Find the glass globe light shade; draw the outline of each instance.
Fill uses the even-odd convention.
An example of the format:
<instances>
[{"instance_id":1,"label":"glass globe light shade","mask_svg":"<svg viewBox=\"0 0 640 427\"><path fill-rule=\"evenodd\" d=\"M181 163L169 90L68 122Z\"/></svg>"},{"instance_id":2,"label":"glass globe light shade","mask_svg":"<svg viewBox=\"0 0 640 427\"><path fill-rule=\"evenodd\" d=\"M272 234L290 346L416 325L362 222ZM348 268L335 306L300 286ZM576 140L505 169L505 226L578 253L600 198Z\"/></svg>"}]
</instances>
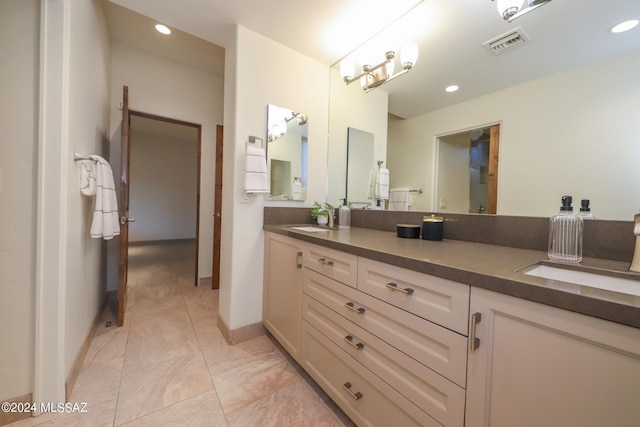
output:
<instances>
[{"instance_id":1,"label":"glass globe light shade","mask_svg":"<svg viewBox=\"0 0 640 427\"><path fill-rule=\"evenodd\" d=\"M418 54L419 52L417 43L408 43L401 48L400 55L400 61L403 68L410 68L415 65L418 58Z\"/></svg>"},{"instance_id":2,"label":"glass globe light shade","mask_svg":"<svg viewBox=\"0 0 640 427\"><path fill-rule=\"evenodd\" d=\"M526 0L497 0L497 9L499 14L505 19L507 19L513 15L521 10Z\"/></svg>"},{"instance_id":3,"label":"glass globe light shade","mask_svg":"<svg viewBox=\"0 0 640 427\"><path fill-rule=\"evenodd\" d=\"M340 73L342 77L346 79L350 79L354 76L354 72L355 66L354 61L350 58L346 58L341 62L340 67Z\"/></svg>"}]
</instances>

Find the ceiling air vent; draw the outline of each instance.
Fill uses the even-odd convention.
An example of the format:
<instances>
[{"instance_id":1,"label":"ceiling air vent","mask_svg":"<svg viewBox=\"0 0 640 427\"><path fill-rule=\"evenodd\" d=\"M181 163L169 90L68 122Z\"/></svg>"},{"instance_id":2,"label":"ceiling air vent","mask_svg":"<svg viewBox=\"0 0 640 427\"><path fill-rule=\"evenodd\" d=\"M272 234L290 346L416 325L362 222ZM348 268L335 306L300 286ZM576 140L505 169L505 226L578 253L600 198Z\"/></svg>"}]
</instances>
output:
<instances>
[{"instance_id":1,"label":"ceiling air vent","mask_svg":"<svg viewBox=\"0 0 640 427\"><path fill-rule=\"evenodd\" d=\"M519 27L509 32L501 35L482 44L496 54L500 54L510 49L523 44L531 39L521 27Z\"/></svg>"}]
</instances>

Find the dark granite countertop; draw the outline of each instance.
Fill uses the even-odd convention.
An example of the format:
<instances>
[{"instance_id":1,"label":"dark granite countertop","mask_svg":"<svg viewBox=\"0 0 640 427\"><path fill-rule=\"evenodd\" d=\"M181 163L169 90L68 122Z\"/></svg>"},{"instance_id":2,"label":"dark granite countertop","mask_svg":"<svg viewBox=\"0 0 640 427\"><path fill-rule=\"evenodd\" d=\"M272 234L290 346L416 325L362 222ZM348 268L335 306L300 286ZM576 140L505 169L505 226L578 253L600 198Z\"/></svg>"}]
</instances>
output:
<instances>
[{"instance_id":1,"label":"dark granite countertop","mask_svg":"<svg viewBox=\"0 0 640 427\"><path fill-rule=\"evenodd\" d=\"M294 225L265 225L264 230L284 235L356 255L482 288L635 327L640 328L640 296L621 293L526 275L519 270L541 262L548 263L547 252L456 240L433 241L398 238L394 232L352 227L347 230L333 230L318 232L307 232L294 229ZM584 257L579 266L565 266L569 268L589 270L637 280L640 288L640 274L627 272L629 263Z\"/></svg>"}]
</instances>

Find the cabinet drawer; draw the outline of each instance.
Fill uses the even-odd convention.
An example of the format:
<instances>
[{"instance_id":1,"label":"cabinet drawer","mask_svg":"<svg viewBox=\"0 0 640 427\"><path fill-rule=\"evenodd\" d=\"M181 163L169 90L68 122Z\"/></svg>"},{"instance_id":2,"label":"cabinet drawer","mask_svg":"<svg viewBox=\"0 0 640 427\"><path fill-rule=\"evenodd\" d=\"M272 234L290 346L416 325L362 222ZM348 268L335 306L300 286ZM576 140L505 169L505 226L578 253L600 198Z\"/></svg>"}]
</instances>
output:
<instances>
[{"instance_id":1,"label":"cabinet drawer","mask_svg":"<svg viewBox=\"0 0 640 427\"><path fill-rule=\"evenodd\" d=\"M464 422L465 394L464 389L424 366L351 322L309 296L305 295L303 299L303 319L351 356L437 421L447 426L462 426Z\"/></svg>"},{"instance_id":2,"label":"cabinet drawer","mask_svg":"<svg viewBox=\"0 0 640 427\"><path fill-rule=\"evenodd\" d=\"M366 293L414 314L451 329L464 335L468 335L468 314L470 287L464 284L363 258L360 258L358 264L358 281L357 288Z\"/></svg>"},{"instance_id":3,"label":"cabinet drawer","mask_svg":"<svg viewBox=\"0 0 640 427\"><path fill-rule=\"evenodd\" d=\"M303 320L303 367L314 379L358 426L431 426L435 427L441 425L434 420L388 385L378 378L357 362L351 358L321 333Z\"/></svg>"},{"instance_id":4,"label":"cabinet drawer","mask_svg":"<svg viewBox=\"0 0 640 427\"><path fill-rule=\"evenodd\" d=\"M303 273L304 293L310 296L357 325L399 350L462 387L466 385L467 338L370 296L309 270L305 269Z\"/></svg>"},{"instance_id":5,"label":"cabinet drawer","mask_svg":"<svg viewBox=\"0 0 640 427\"><path fill-rule=\"evenodd\" d=\"M332 278L349 286L356 287L357 279L357 256L345 253L317 245L309 244L303 252L303 263L305 267Z\"/></svg>"}]
</instances>

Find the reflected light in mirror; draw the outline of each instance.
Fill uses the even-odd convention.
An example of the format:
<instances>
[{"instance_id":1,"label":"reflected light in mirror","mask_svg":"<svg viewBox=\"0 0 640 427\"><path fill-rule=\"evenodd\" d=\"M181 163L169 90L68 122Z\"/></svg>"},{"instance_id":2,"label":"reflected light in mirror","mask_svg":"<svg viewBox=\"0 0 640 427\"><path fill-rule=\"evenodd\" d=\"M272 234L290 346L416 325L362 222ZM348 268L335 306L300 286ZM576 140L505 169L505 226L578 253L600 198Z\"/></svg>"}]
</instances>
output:
<instances>
[{"instance_id":1,"label":"reflected light in mirror","mask_svg":"<svg viewBox=\"0 0 640 427\"><path fill-rule=\"evenodd\" d=\"M417 43L406 43L402 48L400 52L400 62L403 68L410 68L415 65L418 58L419 51Z\"/></svg>"},{"instance_id":2,"label":"reflected light in mirror","mask_svg":"<svg viewBox=\"0 0 640 427\"><path fill-rule=\"evenodd\" d=\"M638 25L640 21L636 19L632 20L630 20L622 22L614 26L610 31L615 34L622 33L630 30L634 28Z\"/></svg>"},{"instance_id":3,"label":"reflected light in mirror","mask_svg":"<svg viewBox=\"0 0 640 427\"><path fill-rule=\"evenodd\" d=\"M156 24L155 27L156 30L160 33L164 35L169 35L171 34L171 30L166 26L162 24Z\"/></svg>"},{"instance_id":4,"label":"reflected light in mirror","mask_svg":"<svg viewBox=\"0 0 640 427\"><path fill-rule=\"evenodd\" d=\"M326 30L322 37L324 46L332 52L339 58L352 51L424 1L425 0L398 0L383 2L375 2L374 6L370 0L351 1L348 6L343 7L342 12Z\"/></svg>"}]
</instances>

